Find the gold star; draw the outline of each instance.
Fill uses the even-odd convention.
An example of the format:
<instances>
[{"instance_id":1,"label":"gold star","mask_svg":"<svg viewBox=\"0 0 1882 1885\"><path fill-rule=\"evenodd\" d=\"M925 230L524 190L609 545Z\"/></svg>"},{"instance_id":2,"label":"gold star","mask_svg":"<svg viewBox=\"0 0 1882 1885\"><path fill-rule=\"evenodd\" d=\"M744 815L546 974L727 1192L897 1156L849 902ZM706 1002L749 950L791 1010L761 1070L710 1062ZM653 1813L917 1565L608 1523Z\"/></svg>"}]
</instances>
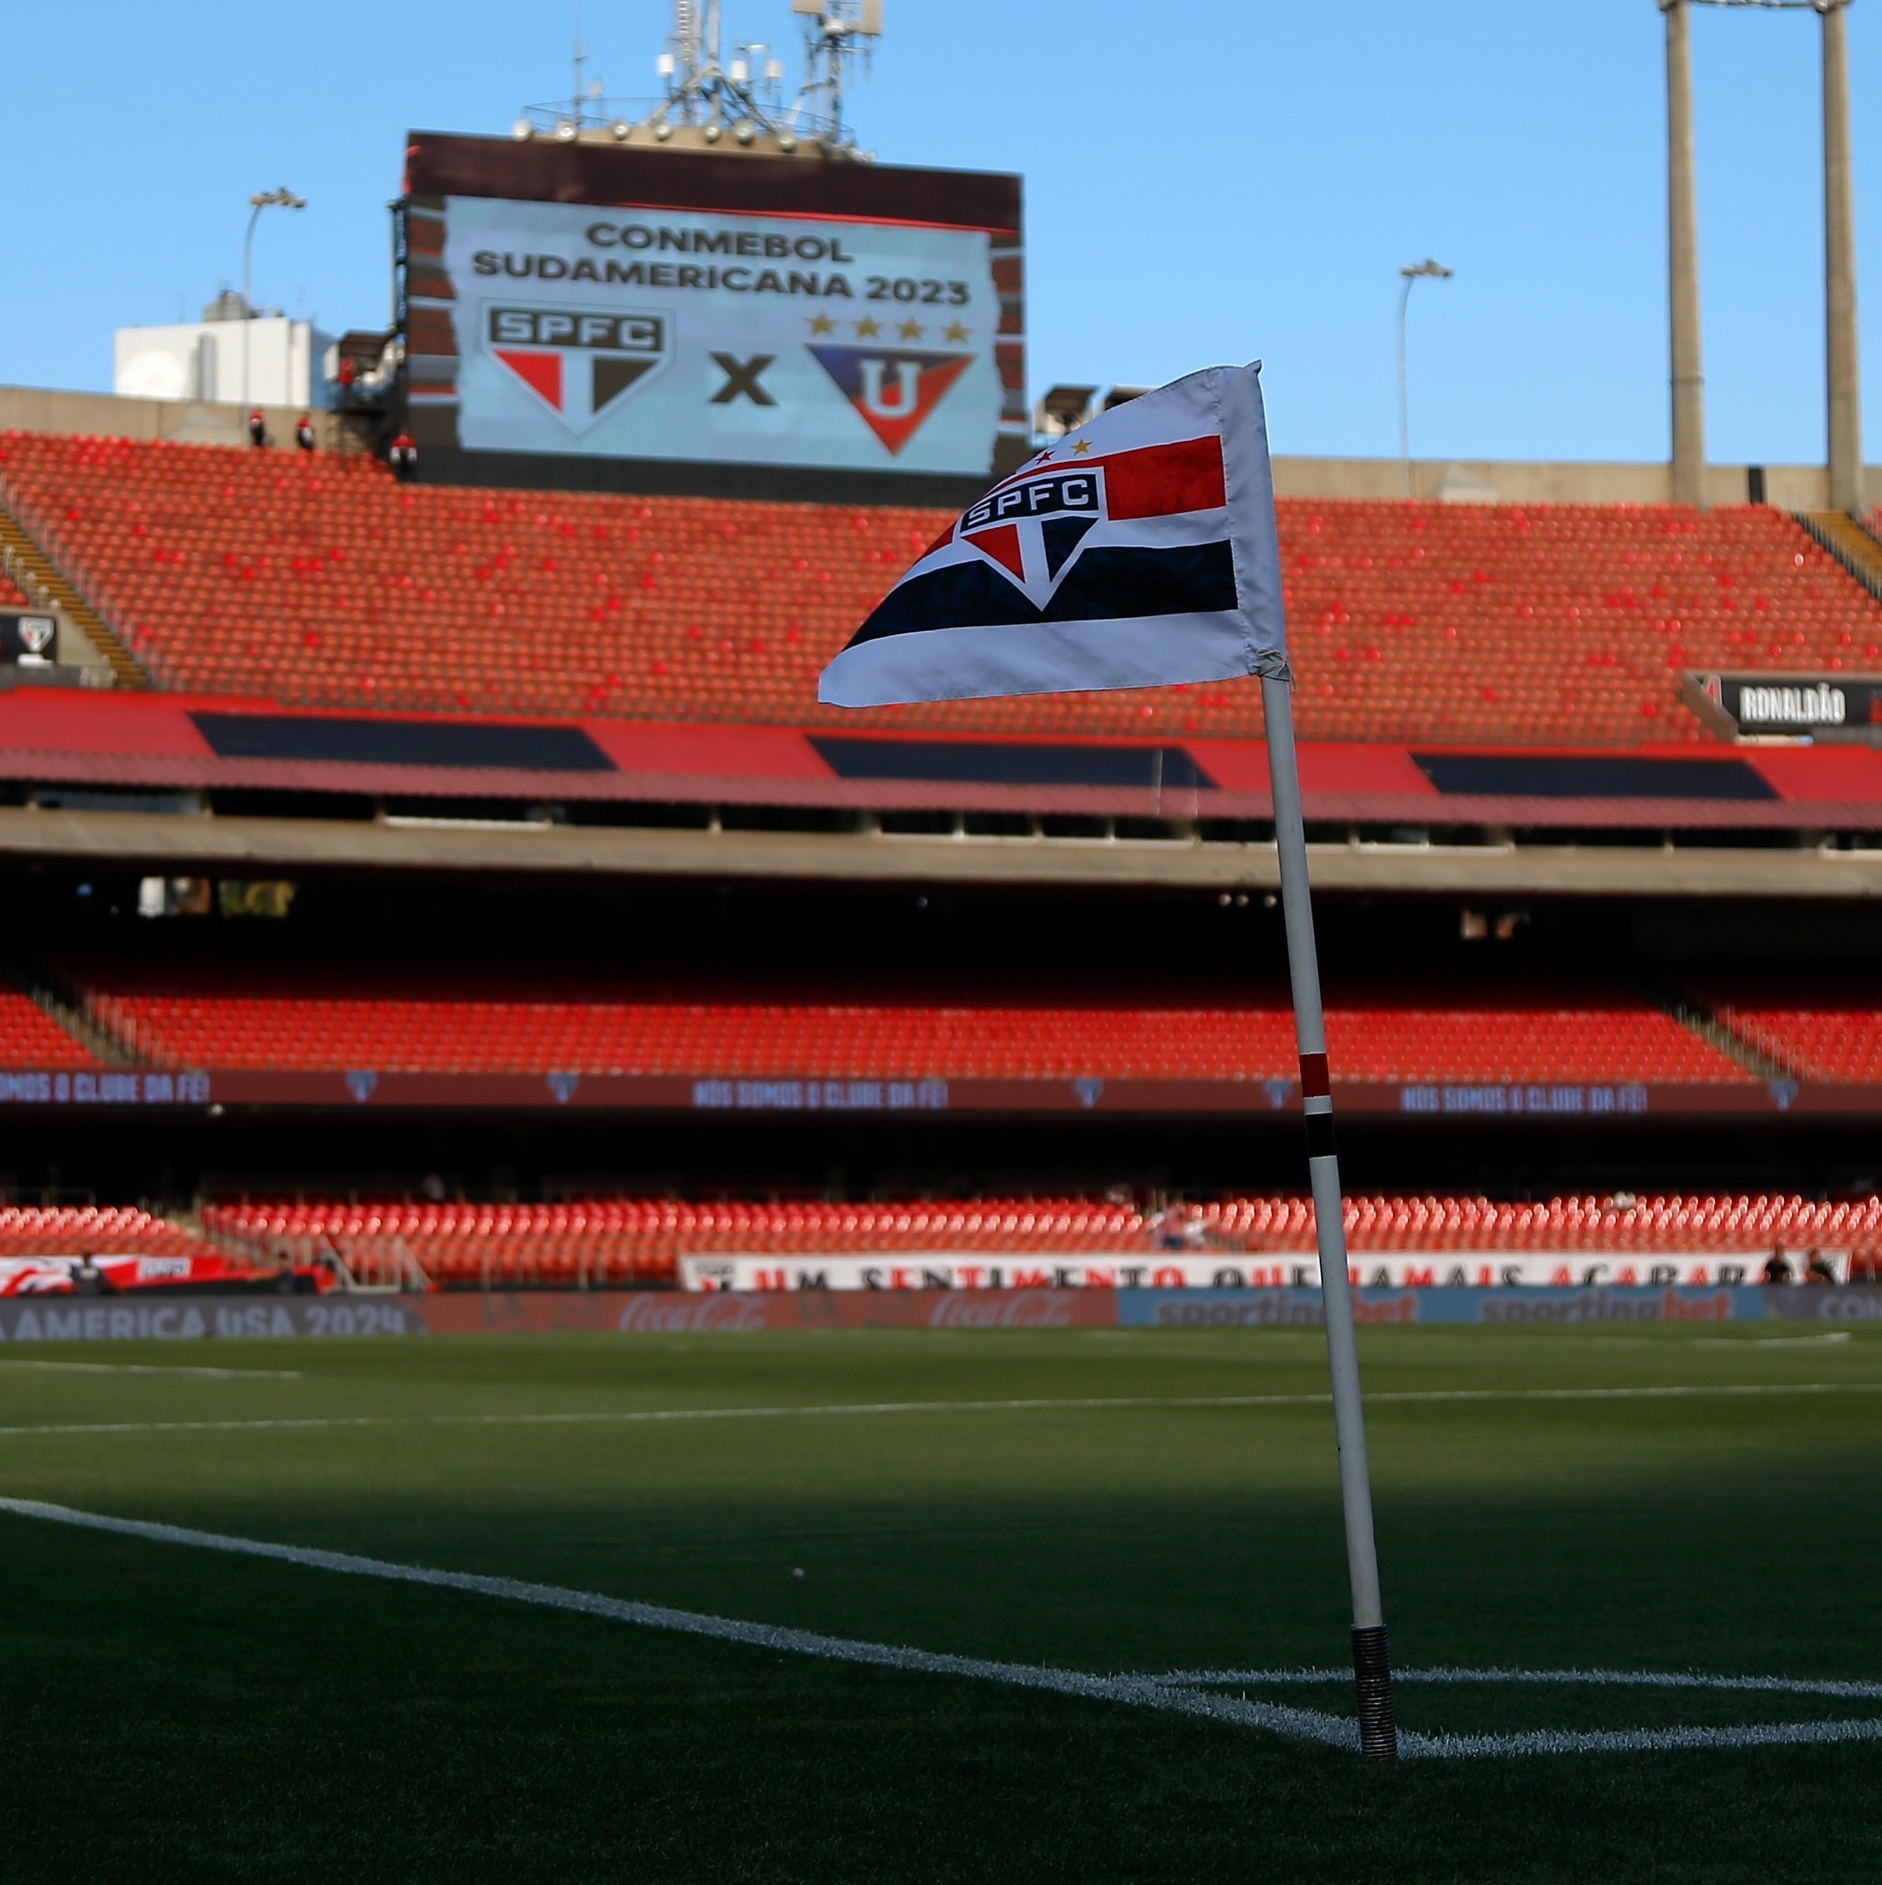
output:
<instances>
[{"instance_id":1,"label":"gold star","mask_svg":"<svg viewBox=\"0 0 1882 1885\"><path fill-rule=\"evenodd\" d=\"M879 332L878 323L871 317L865 317L855 322L856 334L858 338L868 337L872 338L878 336Z\"/></svg>"},{"instance_id":2,"label":"gold star","mask_svg":"<svg viewBox=\"0 0 1882 1885\"><path fill-rule=\"evenodd\" d=\"M1080 438L1072 447L1072 455L1081 456L1088 454L1092 449L1089 440Z\"/></svg>"},{"instance_id":3,"label":"gold star","mask_svg":"<svg viewBox=\"0 0 1882 1885\"><path fill-rule=\"evenodd\" d=\"M899 338L905 341L912 340L921 340L924 336L924 329L920 324L911 319L904 322L899 329Z\"/></svg>"},{"instance_id":4,"label":"gold star","mask_svg":"<svg viewBox=\"0 0 1882 1885\"><path fill-rule=\"evenodd\" d=\"M949 324L945 331L945 339L951 343L965 343L969 336L969 330L959 322Z\"/></svg>"},{"instance_id":5,"label":"gold star","mask_svg":"<svg viewBox=\"0 0 1882 1885\"><path fill-rule=\"evenodd\" d=\"M810 330L813 335L832 335L835 330L835 325L828 315L819 313L809 321Z\"/></svg>"}]
</instances>

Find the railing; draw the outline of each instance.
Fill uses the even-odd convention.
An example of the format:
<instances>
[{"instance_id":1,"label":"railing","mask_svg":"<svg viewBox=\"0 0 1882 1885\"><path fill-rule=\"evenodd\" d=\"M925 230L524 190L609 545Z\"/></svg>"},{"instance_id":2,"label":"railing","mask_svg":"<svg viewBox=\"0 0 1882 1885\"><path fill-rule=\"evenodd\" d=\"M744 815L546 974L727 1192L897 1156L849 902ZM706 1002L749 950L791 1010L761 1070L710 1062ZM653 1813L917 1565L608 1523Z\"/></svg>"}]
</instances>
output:
<instances>
[{"instance_id":1,"label":"railing","mask_svg":"<svg viewBox=\"0 0 1882 1885\"><path fill-rule=\"evenodd\" d=\"M331 1270L341 1290L360 1293L425 1293L438 1287L408 1244L400 1237L372 1241L349 1239L344 1250L330 1237L312 1233L253 1236L211 1228L203 1234L226 1251L260 1266Z\"/></svg>"}]
</instances>

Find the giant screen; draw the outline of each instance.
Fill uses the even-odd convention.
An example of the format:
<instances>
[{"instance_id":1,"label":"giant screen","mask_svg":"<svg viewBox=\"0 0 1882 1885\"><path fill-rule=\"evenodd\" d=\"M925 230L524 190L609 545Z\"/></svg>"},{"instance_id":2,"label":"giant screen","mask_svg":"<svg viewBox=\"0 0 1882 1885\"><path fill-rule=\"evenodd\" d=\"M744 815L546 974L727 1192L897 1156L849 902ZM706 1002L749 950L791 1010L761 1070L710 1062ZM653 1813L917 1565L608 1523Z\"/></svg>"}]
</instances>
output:
<instances>
[{"instance_id":1,"label":"giant screen","mask_svg":"<svg viewBox=\"0 0 1882 1885\"><path fill-rule=\"evenodd\" d=\"M405 216L408 407L424 464L467 480L936 501L970 495L1026 453L1018 178L790 159L420 136L411 142Z\"/></svg>"}]
</instances>

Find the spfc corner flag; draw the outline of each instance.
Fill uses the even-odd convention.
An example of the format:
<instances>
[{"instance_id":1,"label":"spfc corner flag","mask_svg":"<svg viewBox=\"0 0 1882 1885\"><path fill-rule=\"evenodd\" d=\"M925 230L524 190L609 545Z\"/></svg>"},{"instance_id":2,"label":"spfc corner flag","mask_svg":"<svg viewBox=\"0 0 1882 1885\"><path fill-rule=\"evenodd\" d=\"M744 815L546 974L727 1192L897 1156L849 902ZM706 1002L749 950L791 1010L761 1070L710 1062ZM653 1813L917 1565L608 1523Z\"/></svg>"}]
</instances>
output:
<instances>
[{"instance_id":1,"label":"spfc corner flag","mask_svg":"<svg viewBox=\"0 0 1882 1885\"><path fill-rule=\"evenodd\" d=\"M1258 366L1201 370L1105 413L1054 444L964 512L896 585L821 676L819 700L843 707L1203 682L1252 675L1287 677L1284 618L1270 466Z\"/></svg>"}]
</instances>

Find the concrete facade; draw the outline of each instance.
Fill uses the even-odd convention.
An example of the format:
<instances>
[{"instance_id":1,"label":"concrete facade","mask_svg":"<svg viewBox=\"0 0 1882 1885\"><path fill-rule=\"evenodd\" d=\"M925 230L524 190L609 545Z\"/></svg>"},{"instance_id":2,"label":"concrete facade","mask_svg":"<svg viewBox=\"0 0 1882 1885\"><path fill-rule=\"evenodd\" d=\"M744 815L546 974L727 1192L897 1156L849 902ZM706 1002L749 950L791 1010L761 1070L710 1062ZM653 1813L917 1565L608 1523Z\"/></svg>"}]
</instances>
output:
<instances>
[{"instance_id":1,"label":"concrete facade","mask_svg":"<svg viewBox=\"0 0 1882 1885\"><path fill-rule=\"evenodd\" d=\"M162 871L256 869L272 874L319 867L867 882L1089 885L1270 891L1279 887L1273 843L815 833L544 826L536 829L414 828L381 822L67 809L0 808L0 854L137 863ZM1882 895L1882 851L1801 847L1505 844L1309 843L1311 874L1316 891L1482 895L1594 894L1654 898L1772 898L1872 899Z\"/></svg>"},{"instance_id":2,"label":"concrete facade","mask_svg":"<svg viewBox=\"0 0 1882 1885\"><path fill-rule=\"evenodd\" d=\"M1666 463L1429 460L1412 464L1414 494L1419 500L1524 504L1665 504L1673 501L1673 471ZM165 401L26 387L0 387L0 429L234 445L246 444L246 411L238 404ZM1277 493L1285 497L1403 501L1403 468L1399 459L1278 456L1273 460ZM1825 466L1763 466L1767 503L1786 510L1832 509ZM1712 506L1748 503L1751 467L1713 464L1706 469L1705 497ZM275 446L291 449L299 409L263 407ZM332 412L311 413L321 450L341 449L341 420Z\"/></svg>"}]
</instances>

